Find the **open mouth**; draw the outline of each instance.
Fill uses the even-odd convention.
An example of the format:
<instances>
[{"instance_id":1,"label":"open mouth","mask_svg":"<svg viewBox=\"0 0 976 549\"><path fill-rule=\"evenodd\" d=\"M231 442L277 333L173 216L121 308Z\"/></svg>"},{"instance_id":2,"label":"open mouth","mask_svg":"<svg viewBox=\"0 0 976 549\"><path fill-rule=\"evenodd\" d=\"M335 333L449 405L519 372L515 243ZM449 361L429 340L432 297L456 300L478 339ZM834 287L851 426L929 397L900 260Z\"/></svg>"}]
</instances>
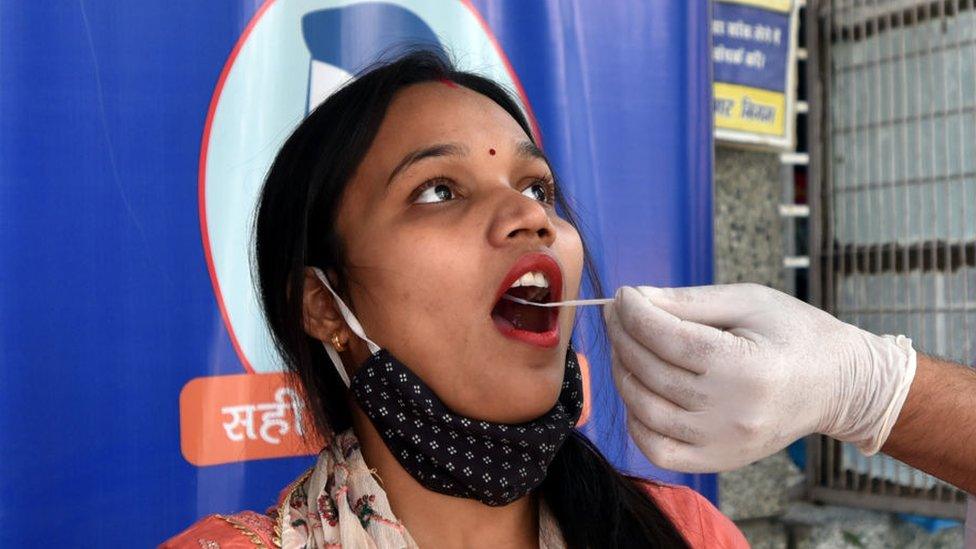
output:
<instances>
[{"instance_id":1,"label":"open mouth","mask_svg":"<svg viewBox=\"0 0 976 549\"><path fill-rule=\"evenodd\" d=\"M492 317L497 321L506 322L516 329L536 333L541 333L550 330L555 320L553 313L558 310L521 304L503 298L498 301L492 311ZM504 294L538 303L547 303L552 300L548 280L542 272L529 272L520 277Z\"/></svg>"},{"instance_id":2,"label":"open mouth","mask_svg":"<svg viewBox=\"0 0 976 549\"><path fill-rule=\"evenodd\" d=\"M517 303L501 297L507 295L538 303L548 303L558 299L561 292L561 271L557 263L550 257L544 254L531 254L519 260L505 279L506 288L500 293L491 313L492 320L502 334L528 343L545 347L555 346L558 342L558 308L545 308Z\"/></svg>"}]
</instances>

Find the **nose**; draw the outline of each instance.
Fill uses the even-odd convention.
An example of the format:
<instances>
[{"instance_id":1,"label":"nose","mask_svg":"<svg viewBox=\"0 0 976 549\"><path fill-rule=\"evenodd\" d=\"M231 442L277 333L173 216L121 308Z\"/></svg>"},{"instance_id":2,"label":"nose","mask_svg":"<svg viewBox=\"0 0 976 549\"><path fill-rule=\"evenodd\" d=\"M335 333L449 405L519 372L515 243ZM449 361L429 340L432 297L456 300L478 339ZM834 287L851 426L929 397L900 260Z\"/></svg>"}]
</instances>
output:
<instances>
[{"instance_id":1,"label":"nose","mask_svg":"<svg viewBox=\"0 0 976 549\"><path fill-rule=\"evenodd\" d=\"M497 206L489 231L489 239L492 245L502 247L521 242L533 243L537 242L549 247L554 243L556 234L548 209L542 203L511 189L505 191Z\"/></svg>"}]
</instances>

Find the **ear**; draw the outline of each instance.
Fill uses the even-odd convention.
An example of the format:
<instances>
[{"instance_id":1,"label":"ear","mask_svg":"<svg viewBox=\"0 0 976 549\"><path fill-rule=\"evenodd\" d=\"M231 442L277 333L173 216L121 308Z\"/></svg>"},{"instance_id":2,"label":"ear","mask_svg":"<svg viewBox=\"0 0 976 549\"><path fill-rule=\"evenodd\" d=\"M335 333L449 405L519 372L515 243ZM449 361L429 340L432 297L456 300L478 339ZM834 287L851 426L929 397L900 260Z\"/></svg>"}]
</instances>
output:
<instances>
[{"instance_id":1,"label":"ear","mask_svg":"<svg viewBox=\"0 0 976 549\"><path fill-rule=\"evenodd\" d=\"M330 345L334 334L338 334L340 343L345 344L349 338L349 330L337 307L333 296L316 275L312 267L306 267L304 272L303 299L303 328L311 336Z\"/></svg>"}]
</instances>

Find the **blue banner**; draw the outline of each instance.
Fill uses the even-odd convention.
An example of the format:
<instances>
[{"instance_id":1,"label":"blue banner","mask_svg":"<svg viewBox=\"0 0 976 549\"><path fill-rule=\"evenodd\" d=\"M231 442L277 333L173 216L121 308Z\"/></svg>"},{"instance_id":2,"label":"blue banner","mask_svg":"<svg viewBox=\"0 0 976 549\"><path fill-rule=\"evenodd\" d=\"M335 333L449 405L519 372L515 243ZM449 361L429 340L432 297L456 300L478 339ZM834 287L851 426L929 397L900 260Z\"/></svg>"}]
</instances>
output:
<instances>
[{"instance_id":1,"label":"blue banner","mask_svg":"<svg viewBox=\"0 0 976 549\"><path fill-rule=\"evenodd\" d=\"M695 285L711 281L711 99L707 2L526 3L517 0L438 2L411 1L270 0L178 3L0 3L0 256L4 268L0 293L0 408L0 546L149 546L166 539L208 513L265 508L312 460L298 449L258 429L237 448L210 438L224 436L220 407L202 417L212 398L230 398L229 388L278 404L292 402L274 381L280 368L257 312L247 262L248 220L268 162L289 131L315 105L378 52L404 41L439 43L455 54L462 68L482 72L516 91L582 218L606 284ZM618 465L636 473L691 485L715 499L715 477L656 471L624 437L622 409L614 393L605 354L589 322L592 411L586 430Z\"/></svg>"}]
</instances>

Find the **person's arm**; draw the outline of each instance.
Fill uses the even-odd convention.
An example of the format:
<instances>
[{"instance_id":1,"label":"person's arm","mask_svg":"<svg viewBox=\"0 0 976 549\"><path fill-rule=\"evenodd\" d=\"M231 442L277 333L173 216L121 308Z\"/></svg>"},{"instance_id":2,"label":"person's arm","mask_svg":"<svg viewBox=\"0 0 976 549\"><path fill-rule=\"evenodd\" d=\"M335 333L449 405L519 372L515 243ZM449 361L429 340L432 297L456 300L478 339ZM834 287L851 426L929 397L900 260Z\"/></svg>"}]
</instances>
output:
<instances>
[{"instance_id":1,"label":"person's arm","mask_svg":"<svg viewBox=\"0 0 976 549\"><path fill-rule=\"evenodd\" d=\"M882 451L891 456L954 485L967 492L976 494L976 371L961 365L918 354L917 371L904 405Z\"/></svg>"}]
</instances>

